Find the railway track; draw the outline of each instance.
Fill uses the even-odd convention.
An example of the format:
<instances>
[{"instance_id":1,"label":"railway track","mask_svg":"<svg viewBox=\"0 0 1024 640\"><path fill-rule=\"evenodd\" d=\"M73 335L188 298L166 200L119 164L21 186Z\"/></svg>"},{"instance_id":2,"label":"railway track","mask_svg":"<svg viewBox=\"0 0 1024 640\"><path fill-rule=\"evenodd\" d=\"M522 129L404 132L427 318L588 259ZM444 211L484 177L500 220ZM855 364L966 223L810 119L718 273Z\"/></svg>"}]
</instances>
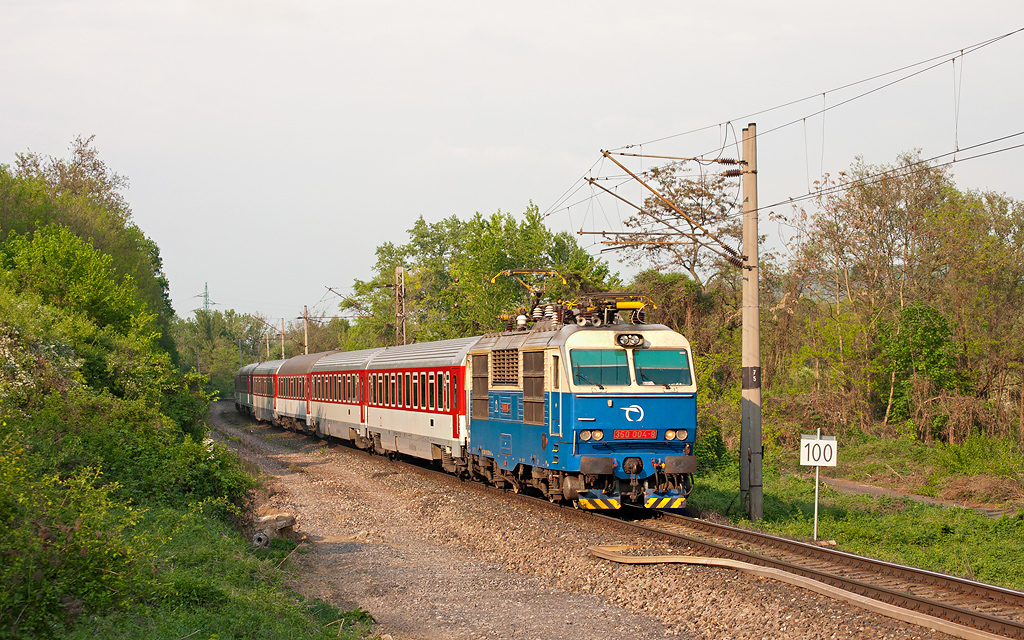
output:
<instances>
[{"instance_id":1,"label":"railway track","mask_svg":"<svg viewBox=\"0 0 1024 640\"><path fill-rule=\"evenodd\" d=\"M679 542L704 554L777 569L892 605L993 634L1010 638L1024 638L1024 593L960 578L872 559L771 535L662 512L659 518L630 524L672 541Z\"/></svg>"},{"instance_id":2,"label":"railway track","mask_svg":"<svg viewBox=\"0 0 1024 640\"><path fill-rule=\"evenodd\" d=\"M490 486L473 484L491 491L499 491L542 508L553 509L582 518L597 518L613 528L624 529L684 546L703 555L730 559L779 570L806 578L874 600L998 636L1024 640L1024 593L978 582L864 557L772 535L662 512L655 518L633 521L550 503L546 500L524 494L511 494ZM423 472L435 474L453 483L468 484L449 475L417 466Z\"/></svg>"},{"instance_id":3,"label":"railway track","mask_svg":"<svg viewBox=\"0 0 1024 640\"><path fill-rule=\"evenodd\" d=\"M687 548L702 555L728 559L779 570L894 606L998 636L1024 640L1024 593L978 582L863 557L785 538L662 512L657 517L634 521L548 502L543 498L509 492L482 483L468 482L446 473L393 458L390 463L435 478L441 483L484 491L501 493L513 499L525 501L537 508L555 510L566 516L598 520L608 527L649 539L654 538Z\"/></svg>"}]
</instances>

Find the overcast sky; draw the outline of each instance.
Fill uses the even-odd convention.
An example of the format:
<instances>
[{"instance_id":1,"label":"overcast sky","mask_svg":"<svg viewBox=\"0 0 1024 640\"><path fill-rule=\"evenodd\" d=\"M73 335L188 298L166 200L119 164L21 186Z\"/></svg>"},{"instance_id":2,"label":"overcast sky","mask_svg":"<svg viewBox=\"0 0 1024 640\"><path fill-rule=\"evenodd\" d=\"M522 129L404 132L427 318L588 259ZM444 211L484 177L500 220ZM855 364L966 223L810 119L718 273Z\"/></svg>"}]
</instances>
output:
<instances>
[{"instance_id":1,"label":"overcast sky","mask_svg":"<svg viewBox=\"0 0 1024 640\"><path fill-rule=\"evenodd\" d=\"M108 166L131 179L127 194L137 224L160 245L176 312L185 317L198 306L205 282L218 308L295 318L306 304L331 313L336 302L323 286L348 287L354 278L370 278L375 247L388 240L401 244L415 219L524 211L532 200L555 229L607 230L630 212L607 201L589 201L590 187L559 203L587 171L611 173L598 150L642 143L647 153L690 156L717 152L734 130L756 121L759 133L759 195L762 206L804 194L821 173L846 169L858 154L870 163L892 163L900 152L919 149L926 158L1024 130L1024 33L1016 34L951 62L953 52L1024 27L1024 2L698 2L361 2L202 0L192 1L0 0L0 163L12 163L20 150L65 156L75 135L96 135L95 145ZM993 190L1024 200L1024 148L954 165L960 188ZM924 67L839 91L831 89L944 54L947 60L936 68L839 107L840 102ZM810 95L816 98L754 116L750 114ZM708 130L655 143L649 141L711 125ZM761 230L774 237L778 229L764 220ZM985 151L1023 143L1019 136ZM799 124L764 133L794 119Z\"/></svg>"}]
</instances>

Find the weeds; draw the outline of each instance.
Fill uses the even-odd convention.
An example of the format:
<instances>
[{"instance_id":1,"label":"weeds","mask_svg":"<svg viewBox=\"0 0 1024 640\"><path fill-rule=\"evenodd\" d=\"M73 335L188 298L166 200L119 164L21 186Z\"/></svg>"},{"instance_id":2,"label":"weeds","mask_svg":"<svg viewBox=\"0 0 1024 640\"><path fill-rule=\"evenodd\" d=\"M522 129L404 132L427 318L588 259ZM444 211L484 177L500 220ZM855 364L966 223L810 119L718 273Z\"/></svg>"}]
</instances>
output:
<instances>
[{"instance_id":1,"label":"weeds","mask_svg":"<svg viewBox=\"0 0 1024 640\"><path fill-rule=\"evenodd\" d=\"M1024 554L1024 511L994 519L964 508L947 508L920 503L910 499L842 494L823 484L820 488L819 517L819 537L835 539L841 549L858 554L1018 589L1024 588L1024 565L1019 560ZM755 527L772 533L804 539L812 538L814 506L814 483L789 474L765 473L763 510L765 518ZM734 522L751 526L738 500L738 466L734 464L699 477L690 499L691 509L719 513Z\"/></svg>"}]
</instances>

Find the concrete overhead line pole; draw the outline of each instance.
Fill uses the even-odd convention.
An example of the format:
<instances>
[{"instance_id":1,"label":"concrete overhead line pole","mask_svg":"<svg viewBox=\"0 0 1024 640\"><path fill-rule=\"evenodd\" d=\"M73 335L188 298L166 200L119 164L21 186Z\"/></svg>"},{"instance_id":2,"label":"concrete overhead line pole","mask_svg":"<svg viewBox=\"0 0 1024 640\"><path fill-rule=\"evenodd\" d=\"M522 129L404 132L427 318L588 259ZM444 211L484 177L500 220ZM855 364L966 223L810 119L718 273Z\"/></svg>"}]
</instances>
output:
<instances>
[{"instance_id":1,"label":"concrete overhead line pole","mask_svg":"<svg viewBox=\"0 0 1024 640\"><path fill-rule=\"evenodd\" d=\"M762 460L763 456L762 433L759 292L757 175L756 146L756 126L752 122L743 131L742 145L743 245L742 324L742 381L740 455L740 503L746 506L751 520L761 520L763 512Z\"/></svg>"},{"instance_id":2,"label":"concrete overhead line pole","mask_svg":"<svg viewBox=\"0 0 1024 640\"><path fill-rule=\"evenodd\" d=\"M281 358L285 360L285 339L284 318L281 318L280 342L281 346Z\"/></svg>"}]
</instances>

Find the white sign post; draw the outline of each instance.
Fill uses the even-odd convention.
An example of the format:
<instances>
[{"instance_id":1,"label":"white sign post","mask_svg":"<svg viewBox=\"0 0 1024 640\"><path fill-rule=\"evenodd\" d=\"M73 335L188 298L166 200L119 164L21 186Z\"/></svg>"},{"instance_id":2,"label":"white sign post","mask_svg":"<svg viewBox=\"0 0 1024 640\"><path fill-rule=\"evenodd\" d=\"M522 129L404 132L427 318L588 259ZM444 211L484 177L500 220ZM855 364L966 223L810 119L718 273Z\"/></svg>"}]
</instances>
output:
<instances>
[{"instance_id":1,"label":"white sign post","mask_svg":"<svg viewBox=\"0 0 1024 640\"><path fill-rule=\"evenodd\" d=\"M835 436L821 436L820 427L815 434L802 434L800 445L800 465L805 466L815 466L815 503L813 539L817 541L818 517L819 479L819 470L821 466L836 467L837 444Z\"/></svg>"}]
</instances>

